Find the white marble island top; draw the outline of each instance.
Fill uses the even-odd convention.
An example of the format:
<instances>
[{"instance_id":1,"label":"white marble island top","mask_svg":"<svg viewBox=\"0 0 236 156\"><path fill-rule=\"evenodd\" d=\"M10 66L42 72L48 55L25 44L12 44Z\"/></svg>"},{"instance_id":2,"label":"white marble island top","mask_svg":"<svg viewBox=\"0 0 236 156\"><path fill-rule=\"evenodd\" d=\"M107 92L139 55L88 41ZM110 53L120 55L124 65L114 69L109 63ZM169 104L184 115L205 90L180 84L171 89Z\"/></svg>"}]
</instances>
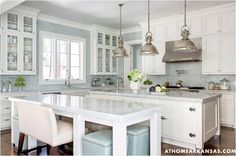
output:
<instances>
[{"instance_id":1,"label":"white marble island top","mask_svg":"<svg viewBox=\"0 0 236 156\"><path fill-rule=\"evenodd\" d=\"M122 90L118 92L115 90L90 90L89 93L92 94L108 95L115 96L124 96L140 98L149 98L165 100L178 100L182 101L201 102L207 102L212 100L213 99L220 98L222 95L219 93L196 93L192 92L176 91L172 91L165 93L148 93L144 90L140 90L138 93L134 93L130 90Z\"/></svg>"},{"instance_id":2,"label":"white marble island top","mask_svg":"<svg viewBox=\"0 0 236 156\"><path fill-rule=\"evenodd\" d=\"M34 104L38 104L43 106L50 107L58 111L64 111L72 113L95 113L106 114L110 116L123 116L132 114L137 112L154 111L159 111L161 107L154 104L146 104L135 102L123 102L112 100L100 99L89 97L74 96L66 95L57 95L49 94L47 95L40 95L26 96L22 96L11 98L9 98L10 101L19 102L29 102Z\"/></svg>"}]
</instances>

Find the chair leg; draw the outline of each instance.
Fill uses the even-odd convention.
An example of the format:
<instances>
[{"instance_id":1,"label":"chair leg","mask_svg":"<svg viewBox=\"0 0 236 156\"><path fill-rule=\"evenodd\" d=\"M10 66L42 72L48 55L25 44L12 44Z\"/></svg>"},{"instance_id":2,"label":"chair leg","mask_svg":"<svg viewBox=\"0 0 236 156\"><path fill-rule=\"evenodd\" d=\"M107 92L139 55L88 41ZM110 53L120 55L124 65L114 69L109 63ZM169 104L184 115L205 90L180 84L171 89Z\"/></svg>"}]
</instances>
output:
<instances>
[{"instance_id":1,"label":"chair leg","mask_svg":"<svg viewBox=\"0 0 236 156\"><path fill-rule=\"evenodd\" d=\"M25 135L25 134L20 132L18 146L18 150L17 155L21 155L20 154L22 151L24 141Z\"/></svg>"}]
</instances>

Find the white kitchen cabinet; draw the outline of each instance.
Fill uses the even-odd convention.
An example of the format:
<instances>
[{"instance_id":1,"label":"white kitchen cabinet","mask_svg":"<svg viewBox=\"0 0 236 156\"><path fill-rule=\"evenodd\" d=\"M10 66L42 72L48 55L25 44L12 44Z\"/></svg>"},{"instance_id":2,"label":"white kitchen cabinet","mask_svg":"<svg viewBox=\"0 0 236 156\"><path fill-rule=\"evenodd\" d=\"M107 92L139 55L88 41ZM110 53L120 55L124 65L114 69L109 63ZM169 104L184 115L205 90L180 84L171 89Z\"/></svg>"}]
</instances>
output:
<instances>
[{"instance_id":1,"label":"white kitchen cabinet","mask_svg":"<svg viewBox=\"0 0 236 156\"><path fill-rule=\"evenodd\" d=\"M203 46L203 50L202 53L203 57L202 70L203 74L234 74L235 72L235 39L234 20L235 22L234 16L234 12L232 11L225 11L223 12L217 13L204 16L203 19L203 23L204 33L202 42Z\"/></svg>"},{"instance_id":2,"label":"white kitchen cabinet","mask_svg":"<svg viewBox=\"0 0 236 156\"><path fill-rule=\"evenodd\" d=\"M3 48L1 51L1 56L3 56L1 59L1 75L36 75L36 22L37 12L30 12L16 8L15 10L11 10L11 12L7 12L2 15L3 23L2 37L5 41L3 44Z\"/></svg>"},{"instance_id":3,"label":"white kitchen cabinet","mask_svg":"<svg viewBox=\"0 0 236 156\"><path fill-rule=\"evenodd\" d=\"M203 74L234 74L235 72L235 37L234 33L216 33L218 34L214 34L208 35L203 37L203 41L202 64L202 70Z\"/></svg>"},{"instance_id":4,"label":"white kitchen cabinet","mask_svg":"<svg viewBox=\"0 0 236 156\"><path fill-rule=\"evenodd\" d=\"M219 72L223 73L227 74L227 73L231 74L235 73L235 34L229 33L222 33L221 36L220 40L221 44L220 53L220 69L221 71Z\"/></svg>"},{"instance_id":5,"label":"white kitchen cabinet","mask_svg":"<svg viewBox=\"0 0 236 156\"><path fill-rule=\"evenodd\" d=\"M235 127L235 109L234 94L232 93L222 93L222 97L220 103L220 123L225 126L231 127Z\"/></svg>"},{"instance_id":6,"label":"white kitchen cabinet","mask_svg":"<svg viewBox=\"0 0 236 156\"><path fill-rule=\"evenodd\" d=\"M118 38L116 34L107 31L95 29L91 34L91 38L94 39L94 40L91 47L91 74L94 75L116 75L117 73L118 64L117 59L112 57L113 55L113 53L116 47L118 42Z\"/></svg>"},{"instance_id":7,"label":"white kitchen cabinet","mask_svg":"<svg viewBox=\"0 0 236 156\"><path fill-rule=\"evenodd\" d=\"M203 74L205 73L212 74L217 73L219 69L219 65L220 49L219 42L220 44L220 39L218 34L212 34L202 38L203 44L202 49L203 47L202 56L202 70Z\"/></svg>"},{"instance_id":8,"label":"white kitchen cabinet","mask_svg":"<svg viewBox=\"0 0 236 156\"><path fill-rule=\"evenodd\" d=\"M202 18L200 17L196 17L188 19L188 24L190 28L190 34L189 38L197 38L202 37Z\"/></svg>"},{"instance_id":9,"label":"white kitchen cabinet","mask_svg":"<svg viewBox=\"0 0 236 156\"><path fill-rule=\"evenodd\" d=\"M171 22L164 24L164 25L165 41L169 41L178 40L180 37L179 25L179 21L173 21L175 22Z\"/></svg>"},{"instance_id":10,"label":"white kitchen cabinet","mask_svg":"<svg viewBox=\"0 0 236 156\"><path fill-rule=\"evenodd\" d=\"M153 43L156 47L159 53L158 55L146 55L142 56L142 72L146 74L147 75L165 75L166 73L166 63L161 61L165 53L165 42L153 42Z\"/></svg>"}]
</instances>

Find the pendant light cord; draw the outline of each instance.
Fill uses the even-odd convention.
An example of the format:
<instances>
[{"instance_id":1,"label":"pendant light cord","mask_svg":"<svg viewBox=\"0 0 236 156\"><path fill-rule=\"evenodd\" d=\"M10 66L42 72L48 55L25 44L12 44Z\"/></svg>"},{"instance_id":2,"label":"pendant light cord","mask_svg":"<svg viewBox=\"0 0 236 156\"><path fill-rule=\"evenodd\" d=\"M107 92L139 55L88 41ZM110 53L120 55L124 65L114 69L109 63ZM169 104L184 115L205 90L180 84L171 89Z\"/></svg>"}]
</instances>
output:
<instances>
[{"instance_id":1,"label":"pendant light cord","mask_svg":"<svg viewBox=\"0 0 236 156\"><path fill-rule=\"evenodd\" d=\"M121 15L122 9L121 11L123 4L119 4L120 8L120 38L121 36L121 31L122 19L121 20L122 13Z\"/></svg>"},{"instance_id":2,"label":"pendant light cord","mask_svg":"<svg viewBox=\"0 0 236 156\"><path fill-rule=\"evenodd\" d=\"M148 0L148 34L150 31L150 0Z\"/></svg>"},{"instance_id":3,"label":"pendant light cord","mask_svg":"<svg viewBox=\"0 0 236 156\"><path fill-rule=\"evenodd\" d=\"M186 21L186 9L187 5L186 4L186 0L184 0L184 26L187 26Z\"/></svg>"}]
</instances>

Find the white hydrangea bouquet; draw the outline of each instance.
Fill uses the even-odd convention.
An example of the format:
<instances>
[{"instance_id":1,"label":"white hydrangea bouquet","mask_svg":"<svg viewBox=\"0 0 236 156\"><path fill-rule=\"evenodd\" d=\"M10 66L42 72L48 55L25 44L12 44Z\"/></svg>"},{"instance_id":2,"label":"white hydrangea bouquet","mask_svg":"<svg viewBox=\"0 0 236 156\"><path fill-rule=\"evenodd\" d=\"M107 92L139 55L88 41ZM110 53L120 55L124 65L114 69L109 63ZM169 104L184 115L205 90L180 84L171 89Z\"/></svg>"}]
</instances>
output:
<instances>
[{"instance_id":1,"label":"white hydrangea bouquet","mask_svg":"<svg viewBox=\"0 0 236 156\"><path fill-rule=\"evenodd\" d=\"M130 82L131 82L130 85L131 88L134 93L137 93L141 86L141 84L144 80L144 76L142 72L137 69L133 70L129 72L127 77Z\"/></svg>"}]
</instances>

